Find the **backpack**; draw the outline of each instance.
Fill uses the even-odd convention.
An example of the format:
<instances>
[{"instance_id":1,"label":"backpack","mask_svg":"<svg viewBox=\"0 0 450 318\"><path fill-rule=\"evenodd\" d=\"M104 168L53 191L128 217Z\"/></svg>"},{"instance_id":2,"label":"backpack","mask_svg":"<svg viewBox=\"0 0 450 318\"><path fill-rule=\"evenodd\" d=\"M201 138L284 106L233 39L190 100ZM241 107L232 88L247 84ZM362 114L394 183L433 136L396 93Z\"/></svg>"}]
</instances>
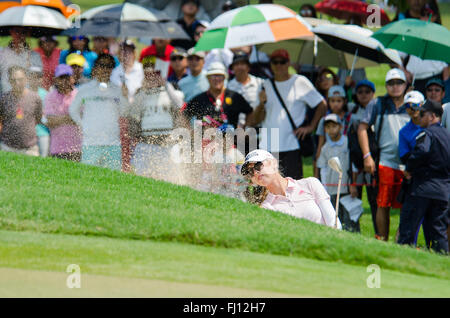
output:
<instances>
[{"instance_id":1,"label":"backpack","mask_svg":"<svg viewBox=\"0 0 450 318\"><path fill-rule=\"evenodd\" d=\"M349 128L347 135L351 162L355 165L358 170L363 170L364 166L363 154L359 143L357 131L357 127L352 124ZM378 141L379 141L374 131L373 131L370 126L367 130L369 145L370 152L372 157L376 163L379 161L379 153L380 151ZM384 117L387 107L387 97L383 96L384 97L380 97L382 106L381 114L380 120L378 126L378 132L382 131L381 130ZM359 109L359 105L352 110L352 114L356 113Z\"/></svg>"}]
</instances>

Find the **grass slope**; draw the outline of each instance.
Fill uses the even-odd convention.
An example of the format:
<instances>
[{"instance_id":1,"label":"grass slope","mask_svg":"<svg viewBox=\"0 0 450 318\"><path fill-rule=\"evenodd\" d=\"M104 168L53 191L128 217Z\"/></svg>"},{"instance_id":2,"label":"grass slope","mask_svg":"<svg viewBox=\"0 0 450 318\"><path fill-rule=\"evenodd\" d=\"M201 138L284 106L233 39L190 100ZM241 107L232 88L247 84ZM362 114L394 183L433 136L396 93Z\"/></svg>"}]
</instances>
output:
<instances>
[{"instance_id":1,"label":"grass slope","mask_svg":"<svg viewBox=\"0 0 450 318\"><path fill-rule=\"evenodd\" d=\"M267 211L240 201L183 187L108 170L49 158L34 158L7 153L0 153L0 229L20 231L26 230L40 232L103 236L127 239L169 241L216 247L224 247L278 255L297 256L320 260L364 266L377 263L382 268L422 275L450 279L449 258L428 252L418 251L412 248L378 241L358 235L338 231L303 220L272 211Z\"/></svg>"},{"instance_id":2,"label":"grass slope","mask_svg":"<svg viewBox=\"0 0 450 318\"><path fill-rule=\"evenodd\" d=\"M366 267L294 257L270 255L223 248L215 248L168 242L159 242L23 232L0 231L0 297L47 297L51 296L62 297L133 297L300 297L450 297L450 280L401 273L381 268L379 289L367 288L368 273ZM65 284L68 275L65 271L69 264L79 264L81 273L81 289L68 289Z\"/></svg>"}]
</instances>

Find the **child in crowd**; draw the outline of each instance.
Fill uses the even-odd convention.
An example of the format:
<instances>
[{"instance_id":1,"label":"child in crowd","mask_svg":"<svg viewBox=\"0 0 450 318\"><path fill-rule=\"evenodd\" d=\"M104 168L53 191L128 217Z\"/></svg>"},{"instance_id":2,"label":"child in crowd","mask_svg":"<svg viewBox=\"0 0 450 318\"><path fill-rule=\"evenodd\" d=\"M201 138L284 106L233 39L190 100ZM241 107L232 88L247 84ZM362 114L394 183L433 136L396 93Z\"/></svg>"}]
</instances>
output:
<instances>
[{"instance_id":1,"label":"child in crowd","mask_svg":"<svg viewBox=\"0 0 450 318\"><path fill-rule=\"evenodd\" d=\"M110 81L110 77L115 65L115 60L110 54L101 54L96 60L92 71L94 80L80 86L77 94L68 111L74 122L82 128L83 139L82 144L82 155L81 162L88 164L120 170L122 165L119 119L124 116L128 110L128 102L123 96L120 88L113 85Z\"/></svg>"},{"instance_id":2,"label":"child in crowd","mask_svg":"<svg viewBox=\"0 0 450 318\"><path fill-rule=\"evenodd\" d=\"M342 197L350 193L356 193L356 187L352 185L348 185L350 180L350 158L348 148L348 140L346 136L342 134L342 126L341 121L337 114L328 114L324 119L324 129L327 136L327 140L323 146L319 157L317 161L317 166L320 170L321 180L330 196L333 206L336 206L337 192L338 188L339 174L332 169L328 167L328 160L334 157L339 157L343 172L341 190L341 197ZM360 232L359 221L355 222L350 219L349 213L340 203L339 208L339 218L344 229L353 232Z\"/></svg>"},{"instance_id":3,"label":"child in crowd","mask_svg":"<svg viewBox=\"0 0 450 318\"><path fill-rule=\"evenodd\" d=\"M328 113L336 114L343 125L341 125L341 134L346 137L349 126L351 117L351 113L348 112L348 108L346 96L344 89L340 86L336 85L331 87L328 91L328 96L327 101L329 110ZM324 124L324 117L320 120L315 134L319 136L317 148L316 159L320 157L321 150L325 142L329 140L329 136L325 135ZM319 174L318 167L315 167L314 172L314 176L319 179Z\"/></svg>"}]
</instances>

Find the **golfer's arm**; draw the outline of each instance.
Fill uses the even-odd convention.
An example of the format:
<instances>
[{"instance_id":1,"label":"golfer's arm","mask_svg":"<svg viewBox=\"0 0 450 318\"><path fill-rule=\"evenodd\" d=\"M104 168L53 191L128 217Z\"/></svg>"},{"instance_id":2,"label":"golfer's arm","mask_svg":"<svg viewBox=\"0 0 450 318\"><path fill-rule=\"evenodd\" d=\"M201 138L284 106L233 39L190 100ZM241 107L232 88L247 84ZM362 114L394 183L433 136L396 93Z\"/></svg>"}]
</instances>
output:
<instances>
[{"instance_id":1,"label":"golfer's arm","mask_svg":"<svg viewBox=\"0 0 450 318\"><path fill-rule=\"evenodd\" d=\"M318 202L318 205L321 211L324 220L327 226L332 227L335 225L336 219L336 212L332 205L330 200L328 198L327 200L323 200ZM337 218L337 229L341 229L342 227L339 218Z\"/></svg>"},{"instance_id":2,"label":"golfer's arm","mask_svg":"<svg viewBox=\"0 0 450 318\"><path fill-rule=\"evenodd\" d=\"M370 152L367 130L369 127L369 125L367 123L361 122L358 127L357 133L358 135L358 139L363 155L365 155Z\"/></svg>"}]
</instances>

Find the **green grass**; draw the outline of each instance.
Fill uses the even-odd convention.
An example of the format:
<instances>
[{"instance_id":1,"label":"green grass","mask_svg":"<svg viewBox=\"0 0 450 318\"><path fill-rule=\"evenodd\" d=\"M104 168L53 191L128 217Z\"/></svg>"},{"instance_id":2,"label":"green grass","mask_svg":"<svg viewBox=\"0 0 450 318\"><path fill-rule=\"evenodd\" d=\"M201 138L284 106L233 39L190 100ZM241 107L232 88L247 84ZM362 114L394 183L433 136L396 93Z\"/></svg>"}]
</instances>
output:
<instances>
[{"instance_id":1,"label":"green grass","mask_svg":"<svg viewBox=\"0 0 450 318\"><path fill-rule=\"evenodd\" d=\"M48 158L35 158L0 152L0 229L19 231L28 231L111 237L125 239L168 241L215 247L232 248L268 254L303 257L319 260L365 266L376 264L386 269L433 277L450 278L449 258L408 247L378 241L359 235L335 230L276 212L264 210L237 200L217 195L195 191L187 187L178 186L122 173Z\"/></svg>"},{"instance_id":2,"label":"green grass","mask_svg":"<svg viewBox=\"0 0 450 318\"><path fill-rule=\"evenodd\" d=\"M170 242L159 242L23 232L0 231L0 297L23 296L47 296L112 296L121 297L133 295L140 297L144 297L153 291L140 287L148 281L162 281L150 297L190 297L197 295L204 297L229 297L233 295L257 297L417 297L450 297L450 280L414 275L380 268L381 288L373 289L367 287L367 279L370 274L365 266L348 265L337 262L319 261L305 258L256 253L232 249L204 247ZM80 266L81 274L81 290L68 290L64 284L68 274L64 273L69 264L76 264ZM194 284L187 287L188 291L169 290L174 282ZM8 268L28 270L24 272L13 271L13 277L8 277ZM112 293L111 288L120 290L120 293ZM106 284L111 280L119 285ZM54 273L48 276L43 270ZM238 291L226 288L238 288Z\"/></svg>"}]
</instances>

